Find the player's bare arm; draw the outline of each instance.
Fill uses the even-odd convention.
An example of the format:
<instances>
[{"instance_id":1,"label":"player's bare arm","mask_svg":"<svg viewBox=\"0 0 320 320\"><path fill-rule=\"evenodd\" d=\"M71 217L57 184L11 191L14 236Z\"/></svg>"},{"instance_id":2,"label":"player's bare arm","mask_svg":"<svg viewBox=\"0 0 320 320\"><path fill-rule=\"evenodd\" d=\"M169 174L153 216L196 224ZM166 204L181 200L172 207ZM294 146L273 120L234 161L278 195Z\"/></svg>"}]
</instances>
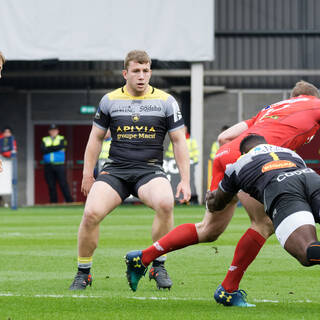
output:
<instances>
[{"instance_id":1,"label":"player's bare arm","mask_svg":"<svg viewBox=\"0 0 320 320\"><path fill-rule=\"evenodd\" d=\"M103 130L94 125L93 125L86 148L84 157L84 161L83 176L81 190L86 197L91 188L91 187L95 180L93 176L94 169L101 151L102 144L105 134L105 130Z\"/></svg>"},{"instance_id":2,"label":"player's bare arm","mask_svg":"<svg viewBox=\"0 0 320 320\"><path fill-rule=\"evenodd\" d=\"M235 139L236 138L246 130L248 129L248 126L246 122L242 121L242 122L236 124L232 126L226 130L219 134L218 139L219 145L221 146Z\"/></svg>"},{"instance_id":3,"label":"player's bare arm","mask_svg":"<svg viewBox=\"0 0 320 320\"><path fill-rule=\"evenodd\" d=\"M185 136L185 132L184 127L175 131L168 133L171 140L173 147L174 156L180 173L181 179L177 187L175 198L179 198L181 192L183 196L182 202L187 202L191 199L190 176L190 162L188 149Z\"/></svg>"},{"instance_id":4,"label":"player's bare arm","mask_svg":"<svg viewBox=\"0 0 320 320\"><path fill-rule=\"evenodd\" d=\"M206 205L209 212L214 213L215 211L219 211L224 209L229 202L233 199L234 195L234 194L222 191L219 187L218 189L217 189L213 191L208 191L206 195Z\"/></svg>"}]
</instances>

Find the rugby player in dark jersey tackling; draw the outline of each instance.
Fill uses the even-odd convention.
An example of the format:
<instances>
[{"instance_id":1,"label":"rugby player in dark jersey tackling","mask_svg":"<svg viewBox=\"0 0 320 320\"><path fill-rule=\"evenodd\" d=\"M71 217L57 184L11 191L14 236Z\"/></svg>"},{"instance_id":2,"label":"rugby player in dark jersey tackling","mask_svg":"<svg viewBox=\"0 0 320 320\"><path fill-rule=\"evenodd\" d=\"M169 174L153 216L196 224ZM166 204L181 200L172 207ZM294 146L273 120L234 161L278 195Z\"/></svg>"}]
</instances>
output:
<instances>
[{"instance_id":1,"label":"rugby player in dark jersey tackling","mask_svg":"<svg viewBox=\"0 0 320 320\"><path fill-rule=\"evenodd\" d=\"M208 211L212 213L222 210L231 202L240 189L247 193L264 205L266 213L272 221L277 238L286 251L294 257L304 266L309 266L320 264L320 243L317 238L315 222L320 223L319 211L320 207L320 176L311 169L307 167L302 158L293 151L289 149L267 144L263 136L255 135L249 135L242 140L240 146L241 157L234 163L227 166L224 177L216 190L208 192L206 199ZM231 305L232 300L242 298L236 293L229 293L223 289L215 291L215 295L219 295Z\"/></svg>"},{"instance_id":2,"label":"rugby player in dark jersey tackling","mask_svg":"<svg viewBox=\"0 0 320 320\"><path fill-rule=\"evenodd\" d=\"M78 240L78 271L69 290L82 290L92 283L90 271L92 264L92 257L98 243L99 231L99 224L108 214L132 194L155 211L154 221L152 227L152 241L154 242L169 232L173 227L173 217L174 197L171 186L162 168L163 148L163 142L167 132L173 145L174 154L180 172L181 180L177 187L176 198L182 193L182 201L189 201L191 194L190 186L189 157L184 130L184 123L176 100L170 95L149 85L151 74L151 61L147 53L143 51L136 50L128 53L124 63L123 77L126 81L126 85L107 94L102 98L95 116L85 153L82 186L82 191L87 197L83 217L79 227ZM165 256L161 256L154 261L148 277L155 280L158 288L170 288L172 283L164 267ZM95 181L93 176L94 168L97 162L103 140L107 129L110 128L112 140L108 160Z\"/></svg>"}]
</instances>

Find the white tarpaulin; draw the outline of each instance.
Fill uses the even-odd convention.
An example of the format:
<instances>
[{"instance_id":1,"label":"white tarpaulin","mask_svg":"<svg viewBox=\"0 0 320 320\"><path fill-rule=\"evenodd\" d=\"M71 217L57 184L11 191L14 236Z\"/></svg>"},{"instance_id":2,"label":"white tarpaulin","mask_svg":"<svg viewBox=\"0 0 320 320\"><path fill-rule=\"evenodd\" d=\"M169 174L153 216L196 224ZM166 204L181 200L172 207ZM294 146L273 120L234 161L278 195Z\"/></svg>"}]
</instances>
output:
<instances>
[{"instance_id":1,"label":"white tarpaulin","mask_svg":"<svg viewBox=\"0 0 320 320\"><path fill-rule=\"evenodd\" d=\"M5 195L12 194L12 161L8 159L1 157L0 158L2 161L3 170L0 174L0 195Z\"/></svg>"},{"instance_id":2,"label":"white tarpaulin","mask_svg":"<svg viewBox=\"0 0 320 320\"><path fill-rule=\"evenodd\" d=\"M57 58L61 60L123 60L126 53L133 49L144 49L149 53L152 59L169 60L202 61L213 60L214 24L214 0L70 0L7 0L1 1L0 10L0 51L3 51L8 60L37 60Z\"/></svg>"}]
</instances>

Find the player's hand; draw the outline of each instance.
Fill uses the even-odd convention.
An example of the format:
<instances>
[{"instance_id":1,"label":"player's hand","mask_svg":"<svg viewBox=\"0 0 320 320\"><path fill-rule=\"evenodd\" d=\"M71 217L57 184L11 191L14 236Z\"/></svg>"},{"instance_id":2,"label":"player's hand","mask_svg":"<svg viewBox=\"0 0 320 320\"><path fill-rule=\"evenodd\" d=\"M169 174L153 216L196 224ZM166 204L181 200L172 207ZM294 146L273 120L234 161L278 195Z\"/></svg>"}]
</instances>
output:
<instances>
[{"instance_id":1,"label":"player's hand","mask_svg":"<svg viewBox=\"0 0 320 320\"><path fill-rule=\"evenodd\" d=\"M85 197L86 196L87 196L92 186L95 181L94 177L92 176L86 176L84 175L82 180L81 191Z\"/></svg>"},{"instance_id":2,"label":"player's hand","mask_svg":"<svg viewBox=\"0 0 320 320\"><path fill-rule=\"evenodd\" d=\"M206 194L206 207L209 212L213 213L215 210L213 204L214 204L216 192L214 191L212 191L208 190Z\"/></svg>"},{"instance_id":3,"label":"player's hand","mask_svg":"<svg viewBox=\"0 0 320 320\"><path fill-rule=\"evenodd\" d=\"M177 187L177 189L175 197L178 198L179 198L181 194L181 192L183 197L180 199L179 200L180 203L186 203L190 200L191 196L191 192L190 185L189 183L186 183L182 181L180 181Z\"/></svg>"}]
</instances>

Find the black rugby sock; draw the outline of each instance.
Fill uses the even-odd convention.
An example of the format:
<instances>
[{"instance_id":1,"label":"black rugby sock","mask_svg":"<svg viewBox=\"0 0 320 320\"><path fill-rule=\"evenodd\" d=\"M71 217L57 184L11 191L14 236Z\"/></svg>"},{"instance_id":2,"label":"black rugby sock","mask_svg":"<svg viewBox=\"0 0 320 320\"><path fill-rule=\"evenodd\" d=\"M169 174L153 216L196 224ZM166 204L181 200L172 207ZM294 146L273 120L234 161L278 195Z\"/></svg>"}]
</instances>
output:
<instances>
[{"instance_id":1,"label":"black rugby sock","mask_svg":"<svg viewBox=\"0 0 320 320\"><path fill-rule=\"evenodd\" d=\"M312 265L320 264L320 242L313 242L307 249L307 258L311 266Z\"/></svg>"},{"instance_id":2,"label":"black rugby sock","mask_svg":"<svg viewBox=\"0 0 320 320\"><path fill-rule=\"evenodd\" d=\"M78 271L80 271L84 273L89 274L90 272L90 268L82 268L78 267Z\"/></svg>"}]
</instances>

